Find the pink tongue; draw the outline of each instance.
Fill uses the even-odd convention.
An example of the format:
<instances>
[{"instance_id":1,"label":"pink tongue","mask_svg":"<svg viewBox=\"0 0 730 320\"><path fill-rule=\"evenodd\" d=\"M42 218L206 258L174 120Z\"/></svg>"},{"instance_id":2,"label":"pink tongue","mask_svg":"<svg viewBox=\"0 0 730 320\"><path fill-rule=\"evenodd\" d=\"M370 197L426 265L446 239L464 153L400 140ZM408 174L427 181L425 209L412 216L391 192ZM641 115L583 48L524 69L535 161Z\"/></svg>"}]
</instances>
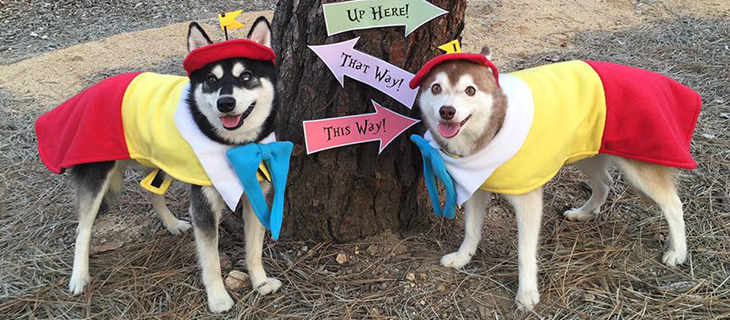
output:
<instances>
[{"instance_id":1,"label":"pink tongue","mask_svg":"<svg viewBox=\"0 0 730 320\"><path fill-rule=\"evenodd\" d=\"M445 138L449 138L453 137L458 134L461 126L460 123L439 123L438 128L439 133Z\"/></svg>"},{"instance_id":2,"label":"pink tongue","mask_svg":"<svg viewBox=\"0 0 730 320\"><path fill-rule=\"evenodd\" d=\"M221 117L221 120L224 127L228 128L232 128L236 127L239 123L240 119L242 115L236 115L234 116L227 116Z\"/></svg>"}]
</instances>

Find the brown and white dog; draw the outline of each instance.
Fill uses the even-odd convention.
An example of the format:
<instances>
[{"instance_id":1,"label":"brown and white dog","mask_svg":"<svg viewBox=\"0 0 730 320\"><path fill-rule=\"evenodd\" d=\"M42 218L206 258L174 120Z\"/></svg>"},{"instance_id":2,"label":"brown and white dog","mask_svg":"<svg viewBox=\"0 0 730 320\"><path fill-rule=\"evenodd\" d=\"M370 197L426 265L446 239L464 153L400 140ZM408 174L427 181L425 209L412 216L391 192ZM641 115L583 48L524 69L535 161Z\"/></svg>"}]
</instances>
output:
<instances>
[{"instance_id":1,"label":"brown and white dog","mask_svg":"<svg viewBox=\"0 0 730 320\"><path fill-rule=\"evenodd\" d=\"M479 54L458 54L439 56L425 65L411 83L411 87L420 87L417 101L428 130L425 137L434 148L438 149L456 186L458 204L465 203L465 237L458 251L442 256L442 266L460 268L470 261L481 238L483 220L490 193L502 194L514 207L517 219L519 284L515 298L519 309L530 310L539 302L536 259L543 206L543 185L553 177L563 164L572 163L589 178L593 190L589 200L581 207L563 212L568 220L587 220L594 217L605 202L612 182L608 169L614 162L631 183L658 204L667 221L669 230L669 247L662 260L669 266L683 264L687 256L683 210L675 182L676 168L694 168L696 164L689 154L689 143L700 109L701 102L697 93L659 74L620 65L589 61L576 61L554 64L500 76L491 61L487 47Z\"/></svg>"}]
</instances>

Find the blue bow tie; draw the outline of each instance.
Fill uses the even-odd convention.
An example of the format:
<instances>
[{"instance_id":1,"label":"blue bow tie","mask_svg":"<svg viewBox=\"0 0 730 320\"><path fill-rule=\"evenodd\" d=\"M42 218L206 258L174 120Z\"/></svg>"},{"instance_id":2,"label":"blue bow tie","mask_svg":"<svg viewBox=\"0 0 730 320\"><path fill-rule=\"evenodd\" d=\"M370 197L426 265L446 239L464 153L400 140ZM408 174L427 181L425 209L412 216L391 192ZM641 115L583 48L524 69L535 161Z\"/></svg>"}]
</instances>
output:
<instances>
[{"instance_id":1,"label":"blue bow tie","mask_svg":"<svg viewBox=\"0 0 730 320\"><path fill-rule=\"evenodd\" d=\"M273 239L278 240L282 225L285 190L289 168L290 159L293 147L291 142L285 141L266 144L257 144L253 143L232 148L227 151L227 156L235 171L258 219L267 229L271 230ZM271 210L270 211L257 177L257 171L263 160L271 176L271 181L274 188L274 198Z\"/></svg>"},{"instance_id":2,"label":"blue bow tie","mask_svg":"<svg viewBox=\"0 0 730 320\"><path fill-rule=\"evenodd\" d=\"M410 136L411 140L417 145L422 155L423 160L424 178L427 188L434 210L435 215L440 217L444 216L450 219L455 218L456 193L452 178L447 171L443 161L437 149L433 148L423 137L414 134ZM441 208L436 183L436 176L444 186L446 195L446 201L443 209Z\"/></svg>"}]
</instances>

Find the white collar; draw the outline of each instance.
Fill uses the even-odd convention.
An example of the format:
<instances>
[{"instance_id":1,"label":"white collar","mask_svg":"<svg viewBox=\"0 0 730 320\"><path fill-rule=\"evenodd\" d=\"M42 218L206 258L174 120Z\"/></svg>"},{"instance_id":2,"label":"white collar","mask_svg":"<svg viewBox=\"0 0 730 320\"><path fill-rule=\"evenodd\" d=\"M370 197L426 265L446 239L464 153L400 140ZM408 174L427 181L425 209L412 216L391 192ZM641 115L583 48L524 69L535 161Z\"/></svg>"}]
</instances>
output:
<instances>
[{"instance_id":1,"label":"white collar","mask_svg":"<svg viewBox=\"0 0 730 320\"><path fill-rule=\"evenodd\" d=\"M182 136L190 145L196 155L198 160L215 188L221 196L228 207L234 212L236 207L244 192L241 184L234 170L230 164L226 155L227 151L235 146L221 144L208 138L200 129L195 122L189 109L187 102L187 98L190 87L189 82L183 89L180 102L174 116L174 120L178 130ZM277 140L273 132L258 143L270 143Z\"/></svg>"},{"instance_id":2,"label":"white collar","mask_svg":"<svg viewBox=\"0 0 730 320\"><path fill-rule=\"evenodd\" d=\"M534 106L532 94L527 84L515 76L508 74L500 75L500 82L503 92L506 96L508 104L503 125L501 129L488 145L467 157L454 158L441 150L430 132L425 132L424 137L434 148L438 149L449 173L454 181L457 197L457 204L461 205L469 199L492 174L495 170L514 157L522 146L530 130L534 115Z\"/></svg>"}]
</instances>

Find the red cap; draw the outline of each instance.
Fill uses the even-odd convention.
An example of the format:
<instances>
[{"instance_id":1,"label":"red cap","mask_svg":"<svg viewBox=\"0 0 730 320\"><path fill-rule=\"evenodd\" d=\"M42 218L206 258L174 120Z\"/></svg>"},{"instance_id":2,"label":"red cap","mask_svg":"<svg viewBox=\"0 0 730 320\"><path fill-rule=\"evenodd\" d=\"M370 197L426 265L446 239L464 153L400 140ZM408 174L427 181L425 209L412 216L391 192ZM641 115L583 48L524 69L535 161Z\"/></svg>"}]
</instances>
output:
<instances>
[{"instance_id":1,"label":"red cap","mask_svg":"<svg viewBox=\"0 0 730 320\"><path fill-rule=\"evenodd\" d=\"M418 72L409 84L410 88L414 89L419 86L421 82L433 68L447 61L458 60L466 60L488 67L492 70L497 86L500 87L499 80L499 74L497 69L493 63L483 55L479 54L459 53L454 53L452 54L446 54L438 56L427 62Z\"/></svg>"},{"instance_id":2,"label":"red cap","mask_svg":"<svg viewBox=\"0 0 730 320\"><path fill-rule=\"evenodd\" d=\"M200 69L213 62L233 58L245 58L254 60L269 61L275 63L276 56L271 48L265 46L251 40L245 39L238 39L215 43L199 48L192 50L188 55L183 62L183 67L189 77L193 71Z\"/></svg>"}]
</instances>

